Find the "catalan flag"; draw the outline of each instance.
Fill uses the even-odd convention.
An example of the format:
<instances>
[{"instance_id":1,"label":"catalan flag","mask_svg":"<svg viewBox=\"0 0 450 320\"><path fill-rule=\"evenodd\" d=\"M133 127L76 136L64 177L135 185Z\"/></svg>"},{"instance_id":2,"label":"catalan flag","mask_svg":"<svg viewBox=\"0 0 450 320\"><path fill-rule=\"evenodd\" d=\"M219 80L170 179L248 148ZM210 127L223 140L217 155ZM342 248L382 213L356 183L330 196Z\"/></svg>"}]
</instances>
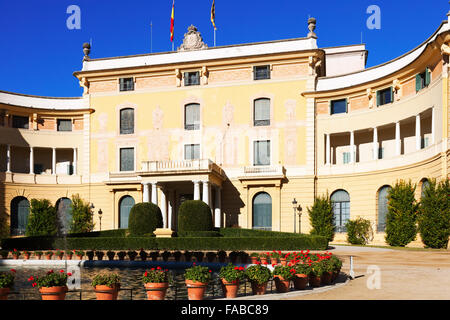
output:
<instances>
[{"instance_id":1,"label":"catalan flag","mask_svg":"<svg viewBox=\"0 0 450 320\"><path fill-rule=\"evenodd\" d=\"M212 6L211 9L211 21L213 25L215 30L217 30L215 23L215 0L213 0Z\"/></svg>"},{"instance_id":2,"label":"catalan flag","mask_svg":"<svg viewBox=\"0 0 450 320\"><path fill-rule=\"evenodd\" d=\"M173 1L173 3L171 17L171 27L170 31L171 37L170 39L173 43L174 33L174 0Z\"/></svg>"}]
</instances>

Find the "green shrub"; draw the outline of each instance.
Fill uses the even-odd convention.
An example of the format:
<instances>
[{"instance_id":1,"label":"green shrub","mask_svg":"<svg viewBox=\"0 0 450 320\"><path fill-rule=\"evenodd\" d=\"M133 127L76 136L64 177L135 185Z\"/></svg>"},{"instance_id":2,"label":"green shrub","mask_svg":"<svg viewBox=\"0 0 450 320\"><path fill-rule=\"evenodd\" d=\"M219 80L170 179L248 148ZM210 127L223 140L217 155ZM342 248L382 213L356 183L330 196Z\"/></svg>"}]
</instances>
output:
<instances>
[{"instance_id":1,"label":"green shrub","mask_svg":"<svg viewBox=\"0 0 450 320\"><path fill-rule=\"evenodd\" d=\"M365 245L373 239L373 232L370 221L360 217L354 220L350 220L346 223L347 237L347 241L352 244L359 245Z\"/></svg>"},{"instance_id":2,"label":"green shrub","mask_svg":"<svg viewBox=\"0 0 450 320\"><path fill-rule=\"evenodd\" d=\"M51 236L56 235L57 231L57 213L56 209L49 200L45 199L40 200L36 199L31 199L30 214L28 219L28 223L26 229L26 236Z\"/></svg>"},{"instance_id":3,"label":"green shrub","mask_svg":"<svg viewBox=\"0 0 450 320\"><path fill-rule=\"evenodd\" d=\"M155 204L145 202L147 203L138 203L134 205L131 209L129 217L128 228L130 236L140 236L145 234L152 233L158 228L163 228L163 220L161 211L159 207Z\"/></svg>"},{"instance_id":4,"label":"green shrub","mask_svg":"<svg viewBox=\"0 0 450 320\"><path fill-rule=\"evenodd\" d=\"M178 232L177 235L179 237L221 237L221 234L217 231L181 231L183 232Z\"/></svg>"},{"instance_id":5,"label":"green shrub","mask_svg":"<svg viewBox=\"0 0 450 320\"><path fill-rule=\"evenodd\" d=\"M309 216L310 222L312 228L310 232L311 235L318 235L323 236L327 238L327 240L331 242L334 238L335 225L334 224L334 216L331 201L327 195L316 198L312 207L311 208L307 208Z\"/></svg>"},{"instance_id":6,"label":"green shrub","mask_svg":"<svg viewBox=\"0 0 450 320\"><path fill-rule=\"evenodd\" d=\"M401 180L388 192L388 211L386 217L386 242L392 246L405 246L416 238L417 232L417 226L416 226L418 211L418 205L414 196L416 186L411 184L411 182L406 183L405 181Z\"/></svg>"},{"instance_id":7,"label":"green shrub","mask_svg":"<svg viewBox=\"0 0 450 320\"><path fill-rule=\"evenodd\" d=\"M422 241L426 247L435 248L447 248L450 234L450 184L448 179L438 183L433 179L425 190L419 205L419 216L418 220L419 224L419 230Z\"/></svg>"},{"instance_id":8,"label":"green shrub","mask_svg":"<svg viewBox=\"0 0 450 320\"><path fill-rule=\"evenodd\" d=\"M81 199L79 195L77 194L72 196L72 220L70 226L70 233L83 233L90 232L94 229L93 216L93 212L88 203Z\"/></svg>"},{"instance_id":9,"label":"green shrub","mask_svg":"<svg viewBox=\"0 0 450 320\"><path fill-rule=\"evenodd\" d=\"M190 231L213 231L213 224L211 210L209 206L204 202L200 200L187 200L182 203L179 209L178 214L178 228L179 232Z\"/></svg>"}]
</instances>

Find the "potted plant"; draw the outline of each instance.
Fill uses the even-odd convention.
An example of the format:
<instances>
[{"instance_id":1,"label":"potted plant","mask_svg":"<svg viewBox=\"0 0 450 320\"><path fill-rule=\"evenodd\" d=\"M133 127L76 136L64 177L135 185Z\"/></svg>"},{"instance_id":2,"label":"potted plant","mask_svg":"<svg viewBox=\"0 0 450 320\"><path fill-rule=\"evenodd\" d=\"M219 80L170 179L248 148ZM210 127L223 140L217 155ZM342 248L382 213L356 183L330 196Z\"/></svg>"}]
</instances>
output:
<instances>
[{"instance_id":1,"label":"potted plant","mask_svg":"<svg viewBox=\"0 0 450 320\"><path fill-rule=\"evenodd\" d=\"M221 268L219 272L219 276L221 280L222 284L222 289L224 294L226 298L236 298L239 287L240 282L245 278L244 268L235 266L230 263L226 266Z\"/></svg>"},{"instance_id":2,"label":"potted plant","mask_svg":"<svg viewBox=\"0 0 450 320\"><path fill-rule=\"evenodd\" d=\"M228 256L229 256L229 258L230 262L234 264L235 263L237 262L237 257L238 259L239 252L235 251L231 251L233 252L230 252Z\"/></svg>"},{"instance_id":3,"label":"potted plant","mask_svg":"<svg viewBox=\"0 0 450 320\"><path fill-rule=\"evenodd\" d=\"M74 254L77 256L78 260L82 260L82 259L85 254L85 252L81 250L74 250Z\"/></svg>"},{"instance_id":4,"label":"potted plant","mask_svg":"<svg viewBox=\"0 0 450 320\"><path fill-rule=\"evenodd\" d=\"M318 261L315 261L311 263L311 268L308 279L309 280L309 284L313 287L319 287L321 284L321 277L323 273L323 268L322 263Z\"/></svg>"},{"instance_id":5,"label":"potted plant","mask_svg":"<svg viewBox=\"0 0 450 320\"><path fill-rule=\"evenodd\" d=\"M146 251L143 249L141 249L139 253L139 255L141 259L141 261L146 261L148 255Z\"/></svg>"},{"instance_id":6,"label":"potted plant","mask_svg":"<svg viewBox=\"0 0 450 320\"><path fill-rule=\"evenodd\" d=\"M166 295L167 290L169 285L169 273L167 269L163 269L158 266L157 269L153 268L149 271L145 271L142 280L145 288L147 292L147 296L148 300L164 300Z\"/></svg>"},{"instance_id":7,"label":"potted plant","mask_svg":"<svg viewBox=\"0 0 450 320\"><path fill-rule=\"evenodd\" d=\"M259 261L256 265L249 266L245 271L246 278L251 282L252 289L253 295L264 295L266 291L267 283L271 277L271 271L267 267L262 265Z\"/></svg>"},{"instance_id":8,"label":"potted plant","mask_svg":"<svg viewBox=\"0 0 450 320\"><path fill-rule=\"evenodd\" d=\"M54 251L48 250L50 251L46 251L45 254L46 260L51 260L54 253L52 252Z\"/></svg>"},{"instance_id":9,"label":"potted plant","mask_svg":"<svg viewBox=\"0 0 450 320\"><path fill-rule=\"evenodd\" d=\"M185 282L187 287L188 293L188 300L203 300L204 295L206 288L208 284L211 279L211 271L206 267L194 264L193 267L189 268L185 270Z\"/></svg>"},{"instance_id":10,"label":"potted plant","mask_svg":"<svg viewBox=\"0 0 450 320\"><path fill-rule=\"evenodd\" d=\"M0 300L6 300L8 299L8 295L10 291L13 287L14 285L15 275L16 271L14 269L10 269L10 273L2 272L0 274Z\"/></svg>"},{"instance_id":11,"label":"potted plant","mask_svg":"<svg viewBox=\"0 0 450 320\"><path fill-rule=\"evenodd\" d=\"M66 260L71 260L73 255L73 251L69 250L66 250L65 253Z\"/></svg>"},{"instance_id":12,"label":"potted plant","mask_svg":"<svg viewBox=\"0 0 450 320\"><path fill-rule=\"evenodd\" d=\"M128 256L130 261L134 261L138 253L136 251L132 250L128 250L127 253Z\"/></svg>"},{"instance_id":13,"label":"potted plant","mask_svg":"<svg viewBox=\"0 0 450 320\"><path fill-rule=\"evenodd\" d=\"M120 288L120 278L118 274L114 273L98 273L93 279L91 284L94 288L96 295L97 300L117 300L118 293Z\"/></svg>"},{"instance_id":14,"label":"potted plant","mask_svg":"<svg viewBox=\"0 0 450 320\"><path fill-rule=\"evenodd\" d=\"M259 257L259 253L253 252L255 253L252 253L250 254L251 264L256 264L258 261Z\"/></svg>"},{"instance_id":15,"label":"potted plant","mask_svg":"<svg viewBox=\"0 0 450 320\"><path fill-rule=\"evenodd\" d=\"M31 276L27 281L32 282L32 286L35 287L37 286L41 295L42 300L65 300L65 297L68 290L67 285L67 280L68 276L71 276L71 273L65 273L64 270L60 270L60 272L55 272L51 270L41 277L36 277Z\"/></svg>"},{"instance_id":16,"label":"potted plant","mask_svg":"<svg viewBox=\"0 0 450 320\"><path fill-rule=\"evenodd\" d=\"M17 259L16 260L20 257L21 252L14 248L12 252L11 250L11 253L13 257L13 259Z\"/></svg>"},{"instance_id":17,"label":"potted plant","mask_svg":"<svg viewBox=\"0 0 450 320\"><path fill-rule=\"evenodd\" d=\"M269 253L260 253L259 256L261 264L266 265L268 264L268 259L270 255Z\"/></svg>"},{"instance_id":18,"label":"potted plant","mask_svg":"<svg viewBox=\"0 0 450 320\"><path fill-rule=\"evenodd\" d=\"M278 263L278 259L281 257L281 251L277 251L273 250L270 254L271 264L273 265Z\"/></svg>"},{"instance_id":19,"label":"potted plant","mask_svg":"<svg viewBox=\"0 0 450 320\"><path fill-rule=\"evenodd\" d=\"M328 259L326 258L322 260L321 261L323 269L323 272L321 276L321 283L325 285L330 285L332 281L332 279L334 268L333 263Z\"/></svg>"},{"instance_id":20,"label":"potted plant","mask_svg":"<svg viewBox=\"0 0 450 320\"><path fill-rule=\"evenodd\" d=\"M37 259L40 260L42 255L43 255L43 252L41 251L35 251L34 254Z\"/></svg>"},{"instance_id":21,"label":"potted plant","mask_svg":"<svg viewBox=\"0 0 450 320\"><path fill-rule=\"evenodd\" d=\"M157 261L157 260L159 256L159 252L158 251L154 251L150 253L150 258L151 256L152 261Z\"/></svg>"},{"instance_id":22,"label":"potted plant","mask_svg":"<svg viewBox=\"0 0 450 320\"><path fill-rule=\"evenodd\" d=\"M88 260L92 261L94 257L95 253L93 250L90 250L86 252L86 256L88 257Z\"/></svg>"},{"instance_id":23,"label":"potted plant","mask_svg":"<svg viewBox=\"0 0 450 320\"><path fill-rule=\"evenodd\" d=\"M330 258L332 265L333 263L333 274L332 281L335 281L339 274L342 266L342 260L341 260L335 256L333 256Z\"/></svg>"},{"instance_id":24,"label":"potted plant","mask_svg":"<svg viewBox=\"0 0 450 320\"><path fill-rule=\"evenodd\" d=\"M308 283L308 276L311 272L311 268L308 264L304 263L298 263L294 265L295 272L295 276L293 281L295 290L301 290L305 289Z\"/></svg>"},{"instance_id":25,"label":"potted plant","mask_svg":"<svg viewBox=\"0 0 450 320\"><path fill-rule=\"evenodd\" d=\"M226 259L227 255L227 253L225 251L221 250L219 251L218 251L217 255L219 259L220 264L221 263L224 263Z\"/></svg>"},{"instance_id":26,"label":"potted plant","mask_svg":"<svg viewBox=\"0 0 450 320\"><path fill-rule=\"evenodd\" d=\"M184 252L185 262L190 262L192 257L192 253L193 252L187 251Z\"/></svg>"},{"instance_id":27,"label":"potted plant","mask_svg":"<svg viewBox=\"0 0 450 320\"><path fill-rule=\"evenodd\" d=\"M164 251L161 255L163 259L164 262L167 262L169 258L171 255L172 254L168 251Z\"/></svg>"},{"instance_id":28,"label":"potted plant","mask_svg":"<svg viewBox=\"0 0 450 320\"><path fill-rule=\"evenodd\" d=\"M201 262L203 261L204 253L202 252L194 252L193 254L197 261L197 262Z\"/></svg>"},{"instance_id":29,"label":"potted plant","mask_svg":"<svg viewBox=\"0 0 450 320\"><path fill-rule=\"evenodd\" d=\"M207 252L206 255L207 260L209 263L213 263L215 261L217 254L216 252Z\"/></svg>"},{"instance_id":30,"label":"potted plant","mask_svg":"<svg viewBox=\"0 0 450 320\"><path fill-rule=\"evenodd\" d=\"M182 254L180 251L175 251L173 254L175 261L178 262L180 261Z\"/></svg>"},{"instance_id":31,"label":"potted plant","mask_svg":"<svg viewBox=\"0 0 450 320\"><path fill-rule=\"evenodd\" d=\"M62 260L62 259L64 255L64 251L58 250L55 252L55 256L60 260Z\"/></svg>"},{"instance_id":32,"label":"potted plant","mask_svg":"<svg viewBox=\"0 0 450 320\"><path fill-rule=\"evenodd\" d=\"M240 251L238 254L239 257L242 264L247 264L248 258L249 258L249 254L248 253L244 251Z\"/></svg>"},{"instance_id":33,"label":"potted plant","mask_svg":"<svg viewBox=\"0 0 450 320\"><path fill-rule=\"evenodd\" d=\"M23 255L25 260L28 260L30 257L31 253L28 251L26 250L22 252Z\"/></svg>"},{"instance_id":34,"label":"potted plant","mask_svg":"<svg viewBox=\"0 0 450 320\"><path fill-rule=\"evenodd\" d=\"M97 260L103 260L104 254L104 252L102 251L95 251L95 255L97 258Z\"/></svg>"},{"instance_id":35,"label":"potted plant","mask_svg":"<svg viewBox=\"0 0 450 320\"><path fill-rule=\"evenodd\" d=\"M115 252L110 250L106 252L106 254L108 258L110 261L114 260L115 254Z\"/></svg>"},{"instance_id":36,"label":"potted plant","mask_svg":"<svg viewBox=\"0 0 450 320\"><path fill-rule=\"evenodd\" d=\"M3 259L7 259L7 258L9 254L10 253L6 250L0 250L0 254L2 258Z\"/></svg>"},{"instance_id":37,"label":"potted plant","mask_svg":"<svg viewBox=\"0 0 450 320\"><path fill-rule=\"evenodd\" d=\"M119 251L117 254L117 255L119 259L119 260L123 261L125 257L127 254L125 251Z\"/></svg>"},{"instance_id":38,"label":"potted plant","mask_svg":"<svg viewBox=\"0 0 450 320\"><path fill-rule=\"evenodd\" d=\"M284 293L289 291L291 279L293 281L296 271L292 266L286 266L278 265L274 268L273 273L273 277L275 281L276 289L278 293Z\"/></svg>"}]
</instances>

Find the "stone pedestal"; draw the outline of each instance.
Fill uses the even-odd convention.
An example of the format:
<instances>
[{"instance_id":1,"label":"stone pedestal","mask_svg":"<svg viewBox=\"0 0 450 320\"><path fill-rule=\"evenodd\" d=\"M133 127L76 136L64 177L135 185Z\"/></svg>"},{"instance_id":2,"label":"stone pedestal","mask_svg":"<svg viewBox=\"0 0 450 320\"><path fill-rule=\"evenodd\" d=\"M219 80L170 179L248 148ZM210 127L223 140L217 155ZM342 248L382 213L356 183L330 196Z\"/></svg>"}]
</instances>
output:
<instances>
[{"instance_id":1,"label":"stone pedestal","mask_svg":"<svg viewBox=\"0 0 450 320\"><path fill-rule=\"evenodd\" d=\"M170 229L164 228L157 228L154 232L154 233L157 238L159 237L164 238L168 238L172 237L173 233L174 232Z\"/></svg>"}]
</instances>

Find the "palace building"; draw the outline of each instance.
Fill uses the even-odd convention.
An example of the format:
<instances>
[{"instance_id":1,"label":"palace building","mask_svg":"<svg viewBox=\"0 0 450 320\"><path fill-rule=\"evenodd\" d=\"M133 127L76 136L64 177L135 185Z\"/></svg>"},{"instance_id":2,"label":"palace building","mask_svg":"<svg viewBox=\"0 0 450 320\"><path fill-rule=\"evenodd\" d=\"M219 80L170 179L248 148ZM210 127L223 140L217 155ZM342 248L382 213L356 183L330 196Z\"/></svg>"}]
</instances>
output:
<instances>
[{"instance_id":1,"label":"palace building","mask_svg":"<svg viewBox=\"0 0 450 320\"><path fill-rule=\"evenodd\" d=\"M375 234L372 244L383 244L388 190L400 179L410 180L417 185L416 199L420 199L422 189L430 178L447 179L449 164L449 88L450 22L444 20L433 35L414 50L381 65L366 69L367 52L364 44L319 49L315 32L315 18L308 19L309 34L304 38L208 48L195 26L190 27L177 51L141 55L95 59L89 58L90 46L85 43L82 69L74 73L84 91L82 97L72 98L39 97L0 91L0 213L6 216L12 236L24 234L31 198L48 198L65 214L70 214L71 195L78 194L93 205L96 230L100 227L98 210L103 211L101 229L127 228L129 211L137 202L154 202L161 208L165 228L177 230L177 209L185 199L200 199L210 205L216 227L238 227L308 233L310 226L307 208L312 206L315 197L328 194L333 202L336 227L336 241L346 241L345 222L360 217L371 220ZM294 209L294 199L302 209Z\"/></svg>"}]
</instances>

